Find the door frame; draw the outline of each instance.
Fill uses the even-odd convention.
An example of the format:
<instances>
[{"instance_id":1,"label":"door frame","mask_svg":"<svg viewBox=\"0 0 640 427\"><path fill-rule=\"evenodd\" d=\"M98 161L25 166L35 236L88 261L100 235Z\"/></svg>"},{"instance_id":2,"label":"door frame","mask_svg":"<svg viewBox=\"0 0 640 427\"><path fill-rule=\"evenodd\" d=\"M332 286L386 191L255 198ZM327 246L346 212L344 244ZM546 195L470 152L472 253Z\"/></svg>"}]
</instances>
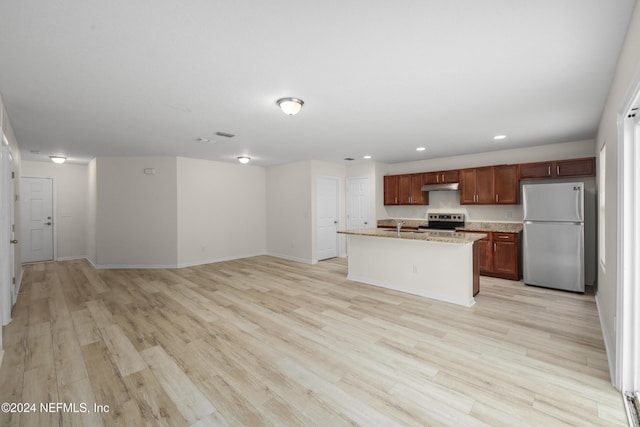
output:
<instances>
[{"instance_id":1,"label":"door frame","mask_svg":"<svg viewBox=\"0 0 640 427\"><path fill-rule=\"evenodd\" d=\"M21 175L19 179L28 178L43 179L47 179L51 180L52 192L52 242L53 248L52 257L52 261L56 261L58 259L57 254L57 217L56 212L57 210L55 178L51 176L41 176ZM21 208L21 215L25 214ZM38 262L47 262L45 261L35 261ZM22 217L21 220L22 223Z\"/></svg>"},{"instance_id":2,"label":"door frame","mask_svg":"<svg viewBox=\"0 0 640 427\"><path fill-rule=\"evenodd\" d=\"M19 283L16 277L15 250L15 245L9 242L15 238L15 194L14 183L15 175L13 157L11 147L3 131L0 128L0 149L2 153L0 160L0 199L0 209L6 209L5 215L6 215L7 228L0 231L2 254L6 259L0 258L0 262L6 266L7 271L2 270L2 277L0 279L0 325L7 325L11 320L11 312L17 298Z\"/></svg>"},{"instance_id":3,"label":"door frame","mask_svg":"<svg viewBox=\"0 0 640 427\"><path fill-rule=\"evenodd\" d=\"M640 140L640 113L633 109L640 107L640 75L637 75L632 86L618 115L617 190L617 228L616 232L617 250L617 294L615 327L616 331L616 357L614 363L612 377L615 387L622 392L637 392L640 388L640 289L636 286L640 278L640 240L640 174L640 149L636 148Z\"/></svg>"},{"instance_id":4,"label":"door frame","mask_svg":"<svg viewBox=\"0 0 640 427\"><path fill-rule=\"evenodd\" d=\"M337 228L339 227L342 219L340 214L342 209L341 202L341 187L340 189L341 178L333 176L317 176L315 184L315 209L314 216L315 220L314 235L314 247L313 254L314 252L312 263L316 263L319 261L318 250L318 230L319 232L318 215L319 206L318 199L318 185L321 180L330 180L335 182L336 190L336 208ZM342 257L342 249L340 243L340 235L336 234L336 257Z\"/></svg>"}]
</instances>

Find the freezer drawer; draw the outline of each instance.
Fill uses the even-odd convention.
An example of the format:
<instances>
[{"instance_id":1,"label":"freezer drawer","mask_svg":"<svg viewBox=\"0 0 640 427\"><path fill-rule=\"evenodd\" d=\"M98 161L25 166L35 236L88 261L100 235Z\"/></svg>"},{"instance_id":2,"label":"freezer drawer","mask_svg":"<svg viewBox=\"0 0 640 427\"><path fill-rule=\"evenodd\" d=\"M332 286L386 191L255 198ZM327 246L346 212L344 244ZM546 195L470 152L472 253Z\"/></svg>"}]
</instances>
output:
<instances>
[{"instance_id":1,"label":"freezer drawer","mask_svg":"<svg viewBox=\"0 0 640 427\"><path fill-rule=\"evenodd\" d=\"M547 222L543 223L525 222L523 230L523 279L526 284L584 293L584 225L580 223L567 223Z\"/></svg>"}]
</instances>

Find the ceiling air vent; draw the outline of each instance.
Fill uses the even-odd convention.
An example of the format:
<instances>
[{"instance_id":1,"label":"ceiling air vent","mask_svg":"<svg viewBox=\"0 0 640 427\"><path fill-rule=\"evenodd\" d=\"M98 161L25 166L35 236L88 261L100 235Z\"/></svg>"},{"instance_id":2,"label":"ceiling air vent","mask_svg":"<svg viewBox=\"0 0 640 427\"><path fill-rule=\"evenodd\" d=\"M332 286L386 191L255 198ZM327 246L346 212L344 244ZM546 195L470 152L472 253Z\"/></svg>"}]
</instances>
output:
<instances>
[{"instance_id":1,"label":"ceiling air vent","mask_svg":"<svg viewBox=\"0 0 640 427\"><path fill-rule=\"evenodd\" d=\"M215 133L217 135L223 137L231 138L235 136L234 134L219 131Z\"/></svg>"},{"instance_id":2,"label":"ceiling air vent","mask_svg":"<svg viewBox=\"0 0 640 427\"><path fill-rule=\"evenodd\" d=\"M352 161L356 159L349 157L344 158L345 161Z\"/></svg>"}]
</instances>

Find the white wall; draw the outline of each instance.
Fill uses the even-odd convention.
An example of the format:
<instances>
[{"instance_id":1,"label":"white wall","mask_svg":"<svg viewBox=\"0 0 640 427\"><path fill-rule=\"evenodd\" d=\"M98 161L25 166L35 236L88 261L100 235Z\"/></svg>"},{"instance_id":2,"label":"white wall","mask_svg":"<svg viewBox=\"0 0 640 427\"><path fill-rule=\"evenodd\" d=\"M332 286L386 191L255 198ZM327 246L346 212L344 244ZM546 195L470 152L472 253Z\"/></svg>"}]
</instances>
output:
<instances>
[{"instance_id":1,"label":"white wall","mask_svg":"<svg viewBox=\"0 0 640 427\"><path fill-rule=\"evenodd\" d=\"M262 167L178 157L177 162L177 234L178 238L177 247L178 266L191 265L259 255L266 253L266 170Z\"/></svg>"},{"instance_id":2,"label":"white wall","mask_svg":"<svg viewBox=\"0 0 640 427\"><path fill-rule=\"evenodd\" d=\"M289 164L272 166L268 167L266 171L266 235L267 253L276 256L308 263L313 263L312 244L312 234L314 230L312 226L311 179L311 161L303 161Z\"/></svg>"},{"instance_id":3,"label":"white wall","mask_svg":"<svg viewBox=\"0 0 640 427\"><path fill-rule=\"evenodd\" d=\"M618 132L617 128L618 114L622 113L624 103L633 83L640 80L640 7L636 4L623 48L619 58L615 76L608 97L599 126L596 141L596 147L591 155L597 155L602 147L606 145L606 200L605 213L606 219L605 242L599 242L605 245L606 266L598 265L598 289L596 297L603 327L604 337L610 359L616 360L615 328L617 288L618 274L617 267L618 255L617 251L618 159Z\"/></svg>"},{"instance_id":4,"label":"white wall","mask_svg":"<svg viewBox=\"0 0 640 427\"><path fill-rule=\"evenodd\" d=\"M53 178L54 227L56 238L56 248L55 252L57 260L84 258L86 254L86 230L88 186L87 176L88 172L88 166L68 163L58 164L51 162L29 161L22 161L21 177L30 177Z\"/></svg>"},{"instance_id":5,"label":"white wall","mask_svg":"<svg viewBox=\"0 0 640 427\"><path fill-rule=\"evenodd\" d=\"M96 265L100 267L171 267L177 265L177 161L175 157L102 157L97 159ZM150 175L143 173L146 168L155 169L155 174Z\"/></svg>"},{"instance_id":6,"label":"white wall","mask_svg":"<svg viewBox=\"0 0 640 427\"><path fill-rule=\"evenodd\" d=\"M87 166L87 198L86 202L87 208L85 244L86 255L87 259L95 265L97 263L96 242L97 197L97 160L93 158Z\"/></svg>"}]
</instances>

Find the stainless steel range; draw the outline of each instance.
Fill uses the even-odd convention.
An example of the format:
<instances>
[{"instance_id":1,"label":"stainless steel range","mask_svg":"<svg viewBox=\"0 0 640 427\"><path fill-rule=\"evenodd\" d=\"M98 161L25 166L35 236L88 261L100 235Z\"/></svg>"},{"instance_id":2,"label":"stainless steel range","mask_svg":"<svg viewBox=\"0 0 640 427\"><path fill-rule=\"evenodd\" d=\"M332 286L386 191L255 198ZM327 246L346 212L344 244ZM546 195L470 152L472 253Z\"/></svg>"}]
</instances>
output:
<instances>
[{"instance_id":1,"label":"stainless steel range","mask_svg":"<svg viewBox=\"0 0 640 427\"><path fill-rule=\"evenodd\" d=\"M419 226L419 229L432 231L455 232L456 228L465 226L465 215L458 213L455 214L443 213L428 214L428 225L423 225Z\"/></svg>"}]
</instances>

